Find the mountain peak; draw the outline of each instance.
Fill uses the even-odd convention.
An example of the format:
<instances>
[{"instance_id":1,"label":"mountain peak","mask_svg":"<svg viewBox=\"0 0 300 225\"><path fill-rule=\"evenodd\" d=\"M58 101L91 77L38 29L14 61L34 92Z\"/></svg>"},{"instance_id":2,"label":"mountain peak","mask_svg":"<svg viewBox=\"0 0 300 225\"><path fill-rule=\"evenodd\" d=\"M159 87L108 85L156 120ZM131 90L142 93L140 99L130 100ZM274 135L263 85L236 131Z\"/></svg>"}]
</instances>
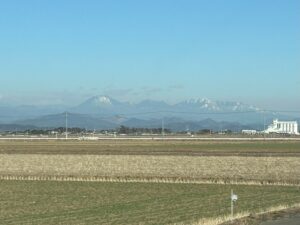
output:
<instances>
[{"instance_id":1,"label":"mountain peak","mask_svg":"<svg viewBox=\"0 0 300 225\"><path fill-rule=\"evenodd\" d=\"M220 110L220 108L217 103L217 102L211 100L207 98L199 98L195 99L190 99L185 101L179 104L191 105L190 106L194 105L203 109L211 110L216 111Z\"/></svg>"},{"instance_id":2,"label":"mountain peak","mask_svg":"<svg viewBox=\"0 0 300 225\"><path fill-rule=\"evenodd\" d=\"M96 105L112 105L112 99L111 101L110 97L106 96L95 96L90 99L92 103L93 102Z\"/></svg>"}]
</instances>

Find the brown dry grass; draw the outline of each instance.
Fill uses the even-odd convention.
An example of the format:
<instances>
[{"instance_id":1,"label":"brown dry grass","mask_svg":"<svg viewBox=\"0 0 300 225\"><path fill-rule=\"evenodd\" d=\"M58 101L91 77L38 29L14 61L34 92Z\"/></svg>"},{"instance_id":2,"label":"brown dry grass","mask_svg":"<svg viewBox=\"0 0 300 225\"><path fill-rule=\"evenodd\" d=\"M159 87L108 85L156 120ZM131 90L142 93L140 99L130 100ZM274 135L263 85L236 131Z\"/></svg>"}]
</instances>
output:
<instances>
[{"instance_id":1,"label":"brown dry grass","mask_svg":"<svg viewBox=\"0 0 300 225\"><path fill-rule=\"evenodd\" d=\"M21 176L65 176L89 178L96 177L127 178L165 178L180 179L203 180L244 181L271 182L294 183L300 183L300 158L296 157L239 157L235 156L225 157L221 157L215 156L211 157L179 156L156 156L108 155L64 155L16 154L2 154L0 158L0 175Z\"/></svg>"}]
</instances>

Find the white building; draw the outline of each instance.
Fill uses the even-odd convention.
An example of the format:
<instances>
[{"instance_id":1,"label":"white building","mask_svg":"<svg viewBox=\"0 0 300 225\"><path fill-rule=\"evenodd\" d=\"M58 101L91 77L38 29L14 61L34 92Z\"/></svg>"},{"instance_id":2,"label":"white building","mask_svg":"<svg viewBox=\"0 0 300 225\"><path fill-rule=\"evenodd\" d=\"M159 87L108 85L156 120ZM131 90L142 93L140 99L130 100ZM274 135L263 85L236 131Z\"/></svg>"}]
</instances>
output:
<instances>
[{"instance_id":1,"label":"white building","mask_svg":"<svg viewBox=\"0 0 300 225\"><path fill-rule=\"evenodd\" d=\"M252 135L257 134L257 131L255 130L242 130L243 135L244 134L247 134Z\"/></svg>"},{"instance_id":2,"label":"white building","mask_svg":"<svg viewBox=\"0 0 300 225\"><path fill-rule=\"evenodd\" d=\"M275 119L271 125L270 124L266 130L264 130L264 133L271 133L288 134L299 134L298 131L298 125L297 121L280 121L277 119Z\"/></svg>"}]
</instances>

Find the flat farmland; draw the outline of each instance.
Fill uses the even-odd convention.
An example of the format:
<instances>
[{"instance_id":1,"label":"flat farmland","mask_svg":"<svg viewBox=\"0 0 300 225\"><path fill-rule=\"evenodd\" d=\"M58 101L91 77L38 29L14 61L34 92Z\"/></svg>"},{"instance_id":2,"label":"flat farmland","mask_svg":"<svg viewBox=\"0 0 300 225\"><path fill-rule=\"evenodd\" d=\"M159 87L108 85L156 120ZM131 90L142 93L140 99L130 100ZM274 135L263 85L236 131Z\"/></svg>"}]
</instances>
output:
<instances>
[{"instance_id":1,"label":"flat farmland","mask_svg":"<svg viewBox=\"0 0 300 225\"><path fill-rule=\"evenodd\" d=\"M0 154L78 154L82 155L86 154L97 155L180 155L203 156L253 156L257 157L262 156L278 156L282 157L291 156L295 156L300 157L300 141L235 141L217 140L213 141L185 140L115 140L88 141L65 141L61 140L37 141L13 141L0 140Z\"/></svg>"},{"instance_id":2,"label":"flat farmland","mask_svg":"<svg viewBox=\"0 0 300 225\"><path fill-rule=\"evenodd\" d=\"M106 140L103 141L0 141L0 176L18 176L55 177L55 179L71 177L95 180L103 178L126 179L164 179L197 181L246 182L283 183L300 184L300 176L300 143L296 141L191 141L172 141L118 140Z\"/></svg>"},{"instance_id":3,"label":"flat farmland","mask_svg":"<svg viewBox=\"0 0 300 225\"><path fill-rule=\"evenodd\" d=\"M0 224L218 224L210 221L226 221L222 218L230 215L230 192L232 188L239 198L235 206L235 213L254 213L268 210L273 207L289 207L300 203L300 141L231 141L149 140L122 140L76 141L51 140L47 141L8 141L0 140ZM112 181L110 182L94 182L96 181Z\"/></svg>"},{"instance_id":4,"label":"flat farmland","mask_svg":"<svg viewBox=\"0 0 300 225\"><path fill-rule=\"evenodd\" d=\"M258 212L276 206L283 205L288 206L300 202L299 187L254 186L240 185L192 184L166 184L144 183L121 183L99 182L66 182L44 181L0 181L0 205L1 209L0 218L0 224L123 224L197 224L201 219L228 216L230 212L230 192L232 188L238 194L239 199L235 206L235 213L246 212Z\"/></svg>"}]
</instances>

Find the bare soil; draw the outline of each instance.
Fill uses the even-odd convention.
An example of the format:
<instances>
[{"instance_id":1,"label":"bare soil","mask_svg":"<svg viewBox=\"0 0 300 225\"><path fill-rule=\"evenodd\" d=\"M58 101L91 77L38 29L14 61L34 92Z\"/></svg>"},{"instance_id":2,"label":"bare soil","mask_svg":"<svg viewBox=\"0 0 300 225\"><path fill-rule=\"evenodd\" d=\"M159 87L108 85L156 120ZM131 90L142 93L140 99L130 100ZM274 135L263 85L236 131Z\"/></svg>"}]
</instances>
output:
<instances>
[{"instance_id":1,"label":"bare soil","mask_svg":"<svg viewBox=\"0 0 300 225\"><path fill-rule=\"evenodd\" d=\"M0 140L0 154L61 154L100 155L162 155L195 156L237 156L274 157L300 157L300 141L222 141L218 140L214 141L201 141L179 140L112 140L90 141L59 141L55 140L45 141L8 141Z\"/></svg>"}]
</instances>

